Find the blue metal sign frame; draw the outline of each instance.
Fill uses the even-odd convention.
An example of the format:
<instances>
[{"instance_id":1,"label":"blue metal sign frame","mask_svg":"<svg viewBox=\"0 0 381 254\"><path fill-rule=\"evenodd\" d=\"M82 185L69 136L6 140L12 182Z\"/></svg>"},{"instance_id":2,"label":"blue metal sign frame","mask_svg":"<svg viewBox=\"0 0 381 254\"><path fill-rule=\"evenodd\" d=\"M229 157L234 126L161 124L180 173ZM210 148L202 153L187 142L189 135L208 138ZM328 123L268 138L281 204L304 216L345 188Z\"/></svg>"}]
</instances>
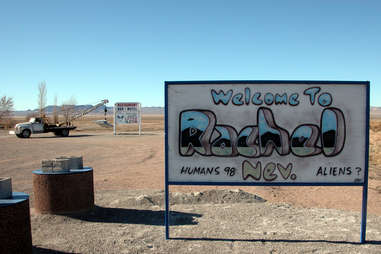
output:
<instances>
[{"instance_id":1,"label":"blue metal sign frame","mask_svg":"<svg viewBox=\"0 0 381 254\"><path fill-rule=\"evenodd\" d=\"M169 185L198 185L221 186L363 186L362 196L361 223L360 242L365 244L366 238L367 208L368 190L368 180L369 136L370 106L370 81L317 81L285 80L221 80L219 81L165 81L165 235L166 239L170 239L169 232L169 213L170 209L169 200ZM364 85L366 90L365 109L366 107L365 138L365 159L364 182L330 183L296 182L298 183L284 182L249 182L247 183L239 182L177 182L169 181L168 164L168 88L172 85L199 85L202 84L211 85L234 84L279 84L312 85L321 85L325 84L340 85Z\"/></svg>"}]
</instances>

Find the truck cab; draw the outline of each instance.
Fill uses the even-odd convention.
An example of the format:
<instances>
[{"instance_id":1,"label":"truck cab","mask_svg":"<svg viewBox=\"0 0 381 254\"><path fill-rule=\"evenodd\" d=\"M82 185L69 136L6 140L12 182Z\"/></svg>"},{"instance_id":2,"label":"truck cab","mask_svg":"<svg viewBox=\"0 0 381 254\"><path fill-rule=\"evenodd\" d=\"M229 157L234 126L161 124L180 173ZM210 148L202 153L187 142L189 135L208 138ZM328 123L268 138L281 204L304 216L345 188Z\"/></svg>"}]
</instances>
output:
<instances>
[{"instance_id":1,"label":"truck cab","mask_svg":"<svg viewBox=\"0 0 381 254\"><path fill-rule=\"evenodd\" d=\"M15 134L19 137L25 138L29 138L32 133L43 133L44 131L44 122L42 118L38 117L32 117L28 122L24 122L22 123L16 124L15 129Z\"/></svg>"},{"instance_id":2,"label":"truck cab","mask_svg":"<svg viewBox=\"0 0 381 254\"><path fill-rule=\"evenodd\" d=\"M44 131L44 124L45 124L42 118L38 117L33 117L31 118L30 118L29 122L31 125L32 133L43 133Z\"/></svg>"}]
</instances>

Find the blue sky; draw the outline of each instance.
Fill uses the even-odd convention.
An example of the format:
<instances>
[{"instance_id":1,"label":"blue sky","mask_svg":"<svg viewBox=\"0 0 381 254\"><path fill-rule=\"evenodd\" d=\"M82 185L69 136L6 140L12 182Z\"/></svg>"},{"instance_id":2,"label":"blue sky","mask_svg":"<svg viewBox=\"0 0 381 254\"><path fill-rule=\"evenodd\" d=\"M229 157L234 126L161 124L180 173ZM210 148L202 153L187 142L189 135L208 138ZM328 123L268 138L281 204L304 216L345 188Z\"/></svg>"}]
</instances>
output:
<instances>
[{"instance_id":1,"label":"blue sky","mask_svg":"<svg viewBox=\"0 0 381 254\"><path fill-rule=\"evenodd\" d=\"M59 104L74 97L78 104L92 104L104 98L110 99L111 104L118 101L139 101L144 106L164 106L164 81L170 80L371 80L371 106L381 106L381 64L381 1L324 0L320 1L209 1L205 0L179 1L137 1L99 1L95 0L87 1L0 1L0 96L13 97L16 110L37 108L38 83L46 80L48 104L53 104L56 95Z\"/></svg>"}]
</instances>

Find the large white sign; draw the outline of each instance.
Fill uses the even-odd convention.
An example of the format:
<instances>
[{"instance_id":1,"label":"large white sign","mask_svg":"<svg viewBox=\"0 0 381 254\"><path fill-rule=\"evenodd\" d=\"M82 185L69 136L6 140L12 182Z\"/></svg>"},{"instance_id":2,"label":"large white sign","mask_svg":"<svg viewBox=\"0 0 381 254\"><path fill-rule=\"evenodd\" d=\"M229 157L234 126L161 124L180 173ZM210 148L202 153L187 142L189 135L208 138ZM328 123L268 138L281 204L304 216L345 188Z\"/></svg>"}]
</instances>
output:
<instances>
[{"instance_id":1,"label":"large white sign","mask_svg":"<svg viewBox=\"0 0 381 254\"><path fill-rule=\"evenodd\" d=\"M166 82L167 136L167 171L169 183L181 182L188 183L206 182L235 183L293 183L297 184L308 183L364 183L366 164L368 105L368 82L263 82L244 82Z\"/></svg>"}]
</instances>

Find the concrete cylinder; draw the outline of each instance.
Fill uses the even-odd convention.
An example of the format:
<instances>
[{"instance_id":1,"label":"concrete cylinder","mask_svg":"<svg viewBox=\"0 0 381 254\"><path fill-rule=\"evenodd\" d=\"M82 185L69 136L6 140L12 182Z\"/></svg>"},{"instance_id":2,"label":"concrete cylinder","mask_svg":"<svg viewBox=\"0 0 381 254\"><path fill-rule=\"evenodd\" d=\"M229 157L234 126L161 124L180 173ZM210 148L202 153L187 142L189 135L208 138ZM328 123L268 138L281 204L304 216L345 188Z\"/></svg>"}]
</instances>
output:
<instances>
[{"instance_id":1,"label":"concrete cylinder","mask_svg":"<svg viewBox=\"0 0 381 254\"><path fill-rule=\"evenodd\" d=\"M1 242L0 251L3 254L26 253L32 253L32 240L30 218L29 199L29 195L19 192L13 192L10 199L0 199L0 244Z\"/></svg>"},{"instance_id":2,"label":"concrete cylinder","mask_svg":"<svg viewBox=\"0 0 381 254\"><path fill-rule=\"evenodd\" d=\"M0 177L0 199L8 199L12 198L12 189L11 178L9 177Z\"/></svg>"},{"instance_id":3,"label":"concrete cylinder","mask_svg":"<svg viewBox=\"0 0 381 254\"><path fill-rule=\"evenodd\" d=\"M37 170L33 171L34 208L37 213L60 214L71 213L75 213L87 211L94 207L93 169L88 167L89 168L78 169L74 170L72 169L67 172L44 172L41 170Z\"/></svg>"}]
</instances>

